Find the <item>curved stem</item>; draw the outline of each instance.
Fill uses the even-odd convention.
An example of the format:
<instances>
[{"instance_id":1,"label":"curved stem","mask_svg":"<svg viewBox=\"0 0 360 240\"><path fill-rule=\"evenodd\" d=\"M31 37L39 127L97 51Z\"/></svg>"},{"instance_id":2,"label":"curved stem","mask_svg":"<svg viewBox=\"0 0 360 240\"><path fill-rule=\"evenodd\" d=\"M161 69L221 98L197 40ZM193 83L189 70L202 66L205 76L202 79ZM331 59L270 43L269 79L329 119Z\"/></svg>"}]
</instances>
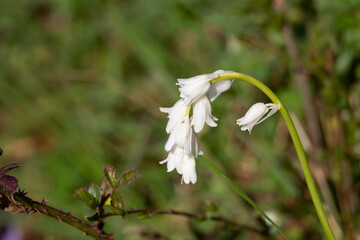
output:
<instances>
[{"instance_id":1,"label":"curved stem","mask_svg":"<svg viewBox=\"0 0 360 240\"><path fill-rule=\"evenodd\" d=\"M294 144L305 178L312 200L321 224L327 238L327 239L336 240L332 230L327 218L318 192L310 169L304 149L292 120L288 112L284 106L278 98L268 87L258 80L252 77L245 74L232 72L228 73L219 74L217 78L212 80L211 83L222 80L229 79L238 79L246 81L250 83L258 88L270 98L272 102L280 106L279 110L287 126Z\"/></svg>"}]
</instances>

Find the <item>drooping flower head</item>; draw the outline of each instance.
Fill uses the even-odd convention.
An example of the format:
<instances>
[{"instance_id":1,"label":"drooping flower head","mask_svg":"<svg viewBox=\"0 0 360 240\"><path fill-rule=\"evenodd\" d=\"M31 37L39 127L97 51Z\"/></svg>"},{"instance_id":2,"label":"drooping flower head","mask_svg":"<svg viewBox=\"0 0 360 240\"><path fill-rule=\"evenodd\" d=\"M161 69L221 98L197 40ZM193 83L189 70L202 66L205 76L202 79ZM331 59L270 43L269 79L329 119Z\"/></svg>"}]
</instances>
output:
<instances>
[{"instance_id":1,"label":"drooping flower head","mask_svg":"<svg viewBox=\"0 0 360 240\"><path fill-rule=\"evenodd\" d=\"M206 94L208 93L211 101L213 101L223 92L229 89L233 80L223 80L212 83L210 82L217 78L218 74L227 72L228 71L218 70L213 73L201 75L186 79L178 79L179 90L181 99L175 103L173 107L167 108L160 108L160 111L168 114L169 121L166 127L167 134L170 134L165 146L165 150L169 153L167 158L159 163L162 164L167 163L167 169L169 173L175 169L182 175L182 183L195 183L197 180L195 159L202 153L198 145L196 133L200 132L206 124L211 127L217 127L215 121L219 120L211 114L211 104ZM190 119L190 112L191 106L193 106L192 115Z\"/></svg>"}]
</instances>

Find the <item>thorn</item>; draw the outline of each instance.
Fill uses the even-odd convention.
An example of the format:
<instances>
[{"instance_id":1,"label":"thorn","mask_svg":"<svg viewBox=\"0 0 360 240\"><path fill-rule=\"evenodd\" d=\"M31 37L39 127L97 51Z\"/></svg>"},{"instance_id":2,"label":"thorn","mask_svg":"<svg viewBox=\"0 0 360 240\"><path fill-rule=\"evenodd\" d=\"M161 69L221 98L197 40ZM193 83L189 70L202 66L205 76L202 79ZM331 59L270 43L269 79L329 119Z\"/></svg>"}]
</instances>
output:
<instances>
[{"instance_id":1,"label":"thorn","mask_svg":"<svg viewBox=\"0 0 360 240\"><path fill-rule=\"evenodd\" d=\"M13 196L14 195L10 195L10 197L13 201L15 203L16 202Z\"/></svg>"},{"instance_id":2,"label":"thorn","mask_svg":"<svg viewBox=\"0 0 360 240\"><path fill-rule=\"evenodd\" d=\"M71 217L71 220L76 222L80 222L80 220L74 217Z\"/></svg>"},{"instance_id":3,"label":"thorn","mask_svg":"<svg viewBox=\"0 0 360 240\"><path fill-rule=\"evenodd\" d=\"M57 218L60 222L63 222L60 216L59 215L55 217Z\"/></svg>"},{"instance_id":4,"label":"thorn","mask_svg":"<svg viewBox=\"0 0 360 240\"><path fill-rule=\"evenodd\" d=\"M42 201L41 200L41 205L47 205L45 204L49 201L47 200L45 200L44 197Z\"/></svg>"},{"instance_id":5,"label":"thorn","mask_svg":"<svg viewBox=\"0 0 360 240\"><path fill-rule=\"evenodd\" d=\"M27 215L30 213L31 209L32 208L27 208L24 206L22 206L24 210L23 210L26 214Z\"/></svg>"},{"instance_id":6,"label":"thorn","mask_svg":"<svg viewBox=\"0 0 360 240\"><path fill-rule=\"evenodd\" d=\"M38 209L39 208L33 208L34 212L41 213Z\"/></svg>"},{"instance_id":7,"label":"thorn","mask_svg":"<svg viewBox=\"0 0 360 240\"><path fill-rule=\"evenodd\" d=\"M20 192L18 193L24 196L28 193L24 191L26 190L25 189L21 190L19 188L18 192Z\"/></svg>"},{"instance_id":8,"label":"thorn","mask_svg":"<svg viewBox=\"0 0 360 240\"><path fill-rule=\"evenodd\" d=\"M48 214L47 210L44 208L40 209L45 213Z\"/></svg>"}]
</instances>

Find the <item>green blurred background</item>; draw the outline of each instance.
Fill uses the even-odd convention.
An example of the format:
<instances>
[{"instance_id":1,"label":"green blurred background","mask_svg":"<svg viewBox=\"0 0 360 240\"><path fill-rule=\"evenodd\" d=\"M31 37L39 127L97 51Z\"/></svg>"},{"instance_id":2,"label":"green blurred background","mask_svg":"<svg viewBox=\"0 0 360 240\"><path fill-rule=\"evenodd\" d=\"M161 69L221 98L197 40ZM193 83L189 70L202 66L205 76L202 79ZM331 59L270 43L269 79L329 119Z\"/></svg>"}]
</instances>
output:
<instances>
[{"instance_id":1,"label":"green blurred background","mask_svg":"<svg viewBox=\"0 0 360 240\"><path fill-rule=\"evenodd\" d=\"M310 159L312 169L321 189L335 234L340 239L360 239L359 197L360 183L360 1L294 0L224 1L188 0L31 0L0 0L0 145L3 149L2 165L15 161L22 166L11 173L19 178L21 189L25 189L31 197L40 200L44 197L52 205L81 217L84 207L73 195L74 190L92 182L100 184L103 179L101 168L103 164L112 164L119 172L136 167L143 176L121 190L127 208L175 209L192 212L204 212L211 202L218 207L218 213L239 223L261 228L258 214L232 191L200 159L197 164L198 182L194 185L181 185L179 174L166 172L166 167L157 163L167 157L163 147L167 139L165 128L167 121L166 115L159 112L159 107L170 107L179 97L175 78L185 78L222 69L242 72L258 78L274 90L293 114ZM234 123L256 101L270 101L258 90L246 83L237 81L232 88L213 103L213 114L220 119L218 128L205 128L199 136L201 148L207 157L228 174L252 199L273 216L275 220L292 239L321 239L323 236L286 127L278 114L253 129L252 135L241 131ZM260 235L247 231L235 232L219 223L195 221L175 216L158 216L143 220L130 216L125 220L118 216L108 220L104 230L115 234L115 239L264 239ZM1 212L0 222L3 227L12 227L23 233L25 239L84 239L82 233L65 224L43 216L22 214L16 215Z\"/></svg>"}]
</instances>

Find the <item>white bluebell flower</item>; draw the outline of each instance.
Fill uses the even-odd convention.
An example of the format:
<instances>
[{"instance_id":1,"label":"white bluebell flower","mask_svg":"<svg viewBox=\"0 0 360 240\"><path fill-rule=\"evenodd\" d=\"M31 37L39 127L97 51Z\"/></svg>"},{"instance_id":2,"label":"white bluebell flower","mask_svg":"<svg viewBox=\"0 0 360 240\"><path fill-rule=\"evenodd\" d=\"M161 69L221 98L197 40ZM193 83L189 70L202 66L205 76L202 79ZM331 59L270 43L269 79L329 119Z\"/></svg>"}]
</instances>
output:
<instances>
[{"instance_id":1,"label":"white bluebell flower","mask_svg":"<svg viewBox=\"0 0 360 240\"><path fill-rule=\"evenodd\" d=\"M217 81L214 83L212 83L208 91L210 101L212 102L222 93L228 90L231 86L234 80L235 79L228 79L224 80ZM218 70L213 73L214 74L229 73L233 71L230 71Z\"/></svg>"},{"instance_id":2,"label":"white bluebell flower","mask_svg":"<svg viewBox=\"0 0 360 240\"><path fill-rule=\"evenodd\" d=\"M203 74L191 78L185 79L178 79L178 81L177 85L179 85L180 97L184 99L184 101L187 106L192 104L193 103L201 97L206 94L210 87L210 81L216 78L217 78L218 74Z\"/></svg>"},{"instance_id":3,"label":"white bluebell flower","mask_svg":"<svg viewBox=\"0 0 360 240\"><path fill-rule=\"evenodd\" d=\"M279 110L280 106L277 105L272 103L265 104L261 102L255 104L246 112L245 116L237 120L236 123L240 126L242 131L248 130L250 134L252 129L255 125L256 125L262 122L269 117Z\"/></svg>"},{"instance_id":4,"label":"white bluebell flower","mask_svg":"<svg viewBox=\"0 0 360 240\"><path fill-rule=\"evenodd\" d=\"M211 127L215 127L218 125L214 122L218 120L218 119L211 114L211 105L209 99L204 95L198 99L193 105L193 114L191 123L194 127L194 132L198 133L202 130L205 123L205 122Z\"/></svg>"},{"instance_id":5,"label":"white bluebell flower","mask_svg":"<svg viewBox=\"0 0 360 240\"><path fill-rule=\"evenodd\" d=\"M188 108L185 104L182 98L175 103L173 107L169 108L160 108L160 110L161 112L168 113L168 117L169 119L168 123L166 127L166 132L169 133L180 123L184 120L184 116L186 115L187 109Z\"/></svg>"}]
</instances>

